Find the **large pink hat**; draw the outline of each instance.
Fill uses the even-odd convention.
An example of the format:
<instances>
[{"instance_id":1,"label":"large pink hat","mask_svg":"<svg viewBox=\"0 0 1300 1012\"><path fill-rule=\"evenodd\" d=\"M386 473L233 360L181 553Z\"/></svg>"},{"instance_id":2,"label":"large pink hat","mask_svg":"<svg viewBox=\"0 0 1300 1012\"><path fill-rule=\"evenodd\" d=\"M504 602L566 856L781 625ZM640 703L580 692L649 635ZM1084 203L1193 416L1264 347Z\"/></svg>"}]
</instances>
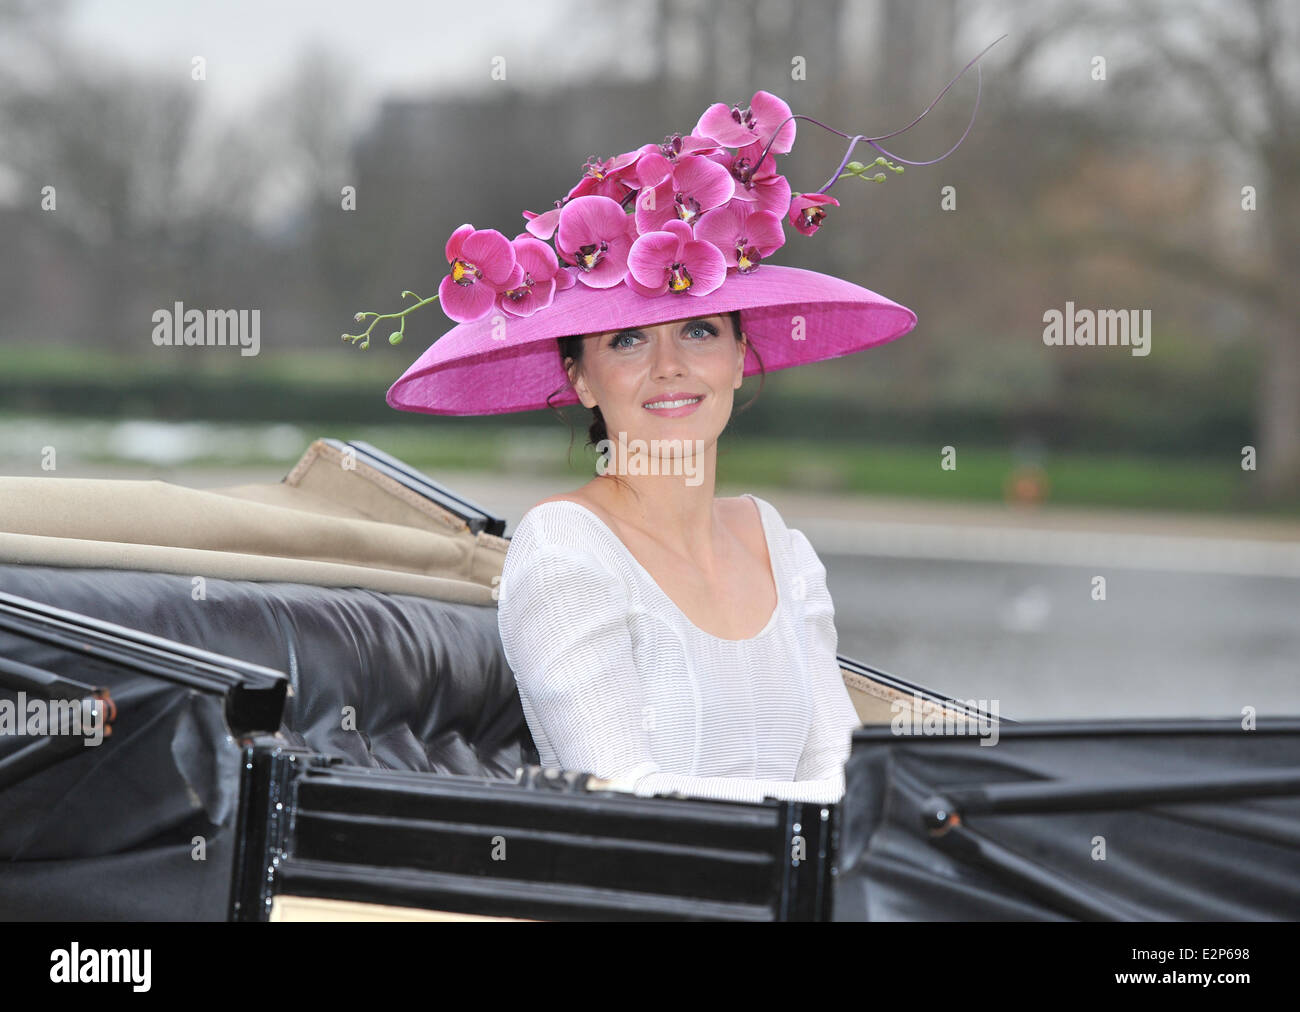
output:
<instances>
[{"instance_id":1,"label":"large pink hat","mask_svg":"<svg viewBox=\"0 0 1300 1012\"><path fill-rule=\"evenodd\" d=\"M916 326L915 312L865 288L823 273L764 264L759 271L732 276L714 292L702 297L645 297L622 285L603 290L578 285L557 294L549 308L522 320L494 315L478 321L459 324L430 346L387 392L387 403L397 409L444 415L473 415L515 412L579 403L564 371L556 339L574 334L598 333L634 325L649 325L686 316L713 316L740 309L743 330L768 372L844 355L902 336ZM752 350L745 362L745 376L759 370Z\"/></svg>"},{"instance_id":2,"label":"large pink hat","mask_svg":"<svg viewBox=\"0 0 1300 1012\"><path fill-rule=\"evenodd\" d=\"M400 342L408 313L437 299L456 325L433 343L388 389L387 403L397 409L440 415L483 415L516 412L579 403L562 365L558 339L737 311L751 348L743 372L772 371L843 356L901 337L917 325L915 312L860 285L826 274L766 262L785 242L785 224L804 235L814 235L837 200L826 192L846 175L883 183L886 177L876 166L902 173L899 164L928 165L950 155L970 130L943 157L914 163L885 152L876 138L838 133L850 142L840 166L820 191L797 194L776 170L775 156L792 150L797 118L824 126L807 116L795 116L781 98L760 90L745 108L711 104L689 135L676 134L609 159L589 158L581 179L554 208L538 215L525 210L526 230L511 240L497 230L460 226L445 244L449 269L436 296L424 299L408 291L416 304L391 314L357 313L357 320L374 317L364 333L342 337L368 347L370 331L382 320L401 321L390 342ZM860 140L883 153L867 165L848 159ZM907 128L926 115L960 73Z\"/></svg>"}]
</instances>

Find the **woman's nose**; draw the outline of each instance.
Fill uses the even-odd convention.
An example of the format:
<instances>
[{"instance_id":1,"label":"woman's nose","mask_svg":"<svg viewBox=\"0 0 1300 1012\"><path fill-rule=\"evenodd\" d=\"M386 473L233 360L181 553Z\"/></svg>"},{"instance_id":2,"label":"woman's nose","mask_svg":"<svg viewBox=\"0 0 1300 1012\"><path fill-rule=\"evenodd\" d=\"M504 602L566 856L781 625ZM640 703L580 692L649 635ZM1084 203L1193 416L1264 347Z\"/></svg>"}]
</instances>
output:
<instances>
[{"instance_id":1,"label":"woman's nose","mask_svg":"<svg viewBox=\"0 0 1300 1012\"><path fill-rule=\"evenodd\" d=\"M659 376L680 375L684 370L684 362L681 350L670 335L662 336L656 337L653 355L653 364L655 375Z\"/></svg>"}]
</instances>

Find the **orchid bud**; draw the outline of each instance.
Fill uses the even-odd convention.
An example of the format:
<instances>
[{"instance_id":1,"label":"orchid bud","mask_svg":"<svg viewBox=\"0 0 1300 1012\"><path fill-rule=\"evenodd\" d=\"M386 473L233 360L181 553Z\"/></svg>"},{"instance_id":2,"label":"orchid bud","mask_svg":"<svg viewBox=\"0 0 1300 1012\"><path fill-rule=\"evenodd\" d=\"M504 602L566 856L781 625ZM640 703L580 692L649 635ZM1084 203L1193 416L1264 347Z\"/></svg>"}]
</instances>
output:
<instances>
[{"instance_id":1,"label":"orchid bud","mask_svg":"<svg viewBox=\"0 0 1300 1012\"><path fill-rule=\"evenodd\" d=\"M403 337L402 333L399 331L390 334L388 339L391 345L396 345L400 343Z\"/></svg>"}]
</instances>

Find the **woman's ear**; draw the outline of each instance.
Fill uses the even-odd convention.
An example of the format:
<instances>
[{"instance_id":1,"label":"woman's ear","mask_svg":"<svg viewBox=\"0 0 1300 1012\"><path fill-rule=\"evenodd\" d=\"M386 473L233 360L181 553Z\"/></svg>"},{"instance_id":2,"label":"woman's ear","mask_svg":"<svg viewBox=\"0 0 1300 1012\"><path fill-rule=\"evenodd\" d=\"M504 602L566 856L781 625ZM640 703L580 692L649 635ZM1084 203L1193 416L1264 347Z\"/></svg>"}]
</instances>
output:
<instances>
[{"instance_id":1,"label":"woman's ear","mask_svg":"<svg viewBox=\"0 0 1300 1012\"><path fill-rule=\"evenodd\" d=\"M740 334L741 339L738 343L738 361L735 381L733 385L733 389L739 389L743 383L744 373L744 365L748 349L748 342L747 337L743 331Z\"/></svg>"},{"instance_id":2,"label":"woman's ear","mask_svg":"<svg viewBox=\"0 0 1300 1012\"><path fill-rule=\"evenodd\" d=\"M595 407L597 403L579 370L571 357L566 357L564 361L565 369L570 383L578 394L581 403L589 409Z\"/></svg>"}]
</instances>

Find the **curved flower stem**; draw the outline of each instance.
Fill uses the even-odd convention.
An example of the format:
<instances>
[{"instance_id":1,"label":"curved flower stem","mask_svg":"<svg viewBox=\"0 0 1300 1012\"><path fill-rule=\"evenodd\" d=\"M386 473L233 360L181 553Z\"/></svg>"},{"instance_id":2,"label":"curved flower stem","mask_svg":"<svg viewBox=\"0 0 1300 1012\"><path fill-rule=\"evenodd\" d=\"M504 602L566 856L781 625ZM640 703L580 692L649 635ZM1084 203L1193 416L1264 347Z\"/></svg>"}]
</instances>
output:
<instances>
[{"instance_id":1,"label":"curved flower stem","mask_svg":"<svg viewBox=\"0 0 1300 1012\"><path fill-rule=\"evenodd\" d=\"M943 160L954 152L965 139L974 123L982 87L982 70L977 66L977 91L975 104L970 121L958 142L939 158L923 161L912 161L898 157L885 149L877 142L903 133L910 129L926 115L961 76L997 43L1008 36L1004 34L990 44L963 67L958 73L939 93L922 112L903 128L873 137L862 135L850 135L803 114L793 114L777 126L757 162L760 166L783 126L792 120L805 120L848 140L848 148L839 166L817 193L826 193L836 181L840 179L857 143L865 142L890 159L910 165L928 165Z\"/></svg>"},{"instance_id":2,"label":"curved flower stem","mask_svg":"<svg viewBox=\"0 0 1300 1012\"><path fill-rule=\"evenodd\" d=\"M895 173L904 173L903 167L894 164L883 156L879 156L872 163L865 165L859 162L849 162L844 166L845 170L836 177L834 181L851 176L855 176L865 180L883 183L887 178L884 173L877 173L873 175L866 175L866 170L872 166L881 165L885 166Z\"/></svg>"},{"instance_id":3,"label":"curved flower stem","mask_svg":"<svg viewBox=\"0 0 1300 1012\"><path fill-rule=\"evenodd\" d=\"M351 340L354 345L360 340L362 350L368 349L370 333L380 320L391 319L400 319L401 323L398 331L389 336L390 343L395 345L399 343L404 335L405 319L407 315L438 299L438 294L422 300L417 294L405 289L400 295L404 298L409 296L419 300L416 304L398 312L383 314L368 312L359 312L355 318L359 323L369 316L375 317L367 328L362 334L342 334L342 340Z\"/></svg>"},{"instance_id":4,"label":"curved flower stem","mask_svg":"<svg viewBox=\"0 0 1300 1012\"><path fill-rule=\"evenodd\" d=\"M858 135L852 137L840 164L825 184L816 193L826 193L840 177L858 142L864 141L884 155L896 161L917 166L933 164L943 160L954 152L965 139L973 125L978 108L982 82L982 73L977 66L977 92L971 118L961 137L947 152L935 159L920 161L907 160L888 152L873 139Z\"/></svg>"}]
</instances>

